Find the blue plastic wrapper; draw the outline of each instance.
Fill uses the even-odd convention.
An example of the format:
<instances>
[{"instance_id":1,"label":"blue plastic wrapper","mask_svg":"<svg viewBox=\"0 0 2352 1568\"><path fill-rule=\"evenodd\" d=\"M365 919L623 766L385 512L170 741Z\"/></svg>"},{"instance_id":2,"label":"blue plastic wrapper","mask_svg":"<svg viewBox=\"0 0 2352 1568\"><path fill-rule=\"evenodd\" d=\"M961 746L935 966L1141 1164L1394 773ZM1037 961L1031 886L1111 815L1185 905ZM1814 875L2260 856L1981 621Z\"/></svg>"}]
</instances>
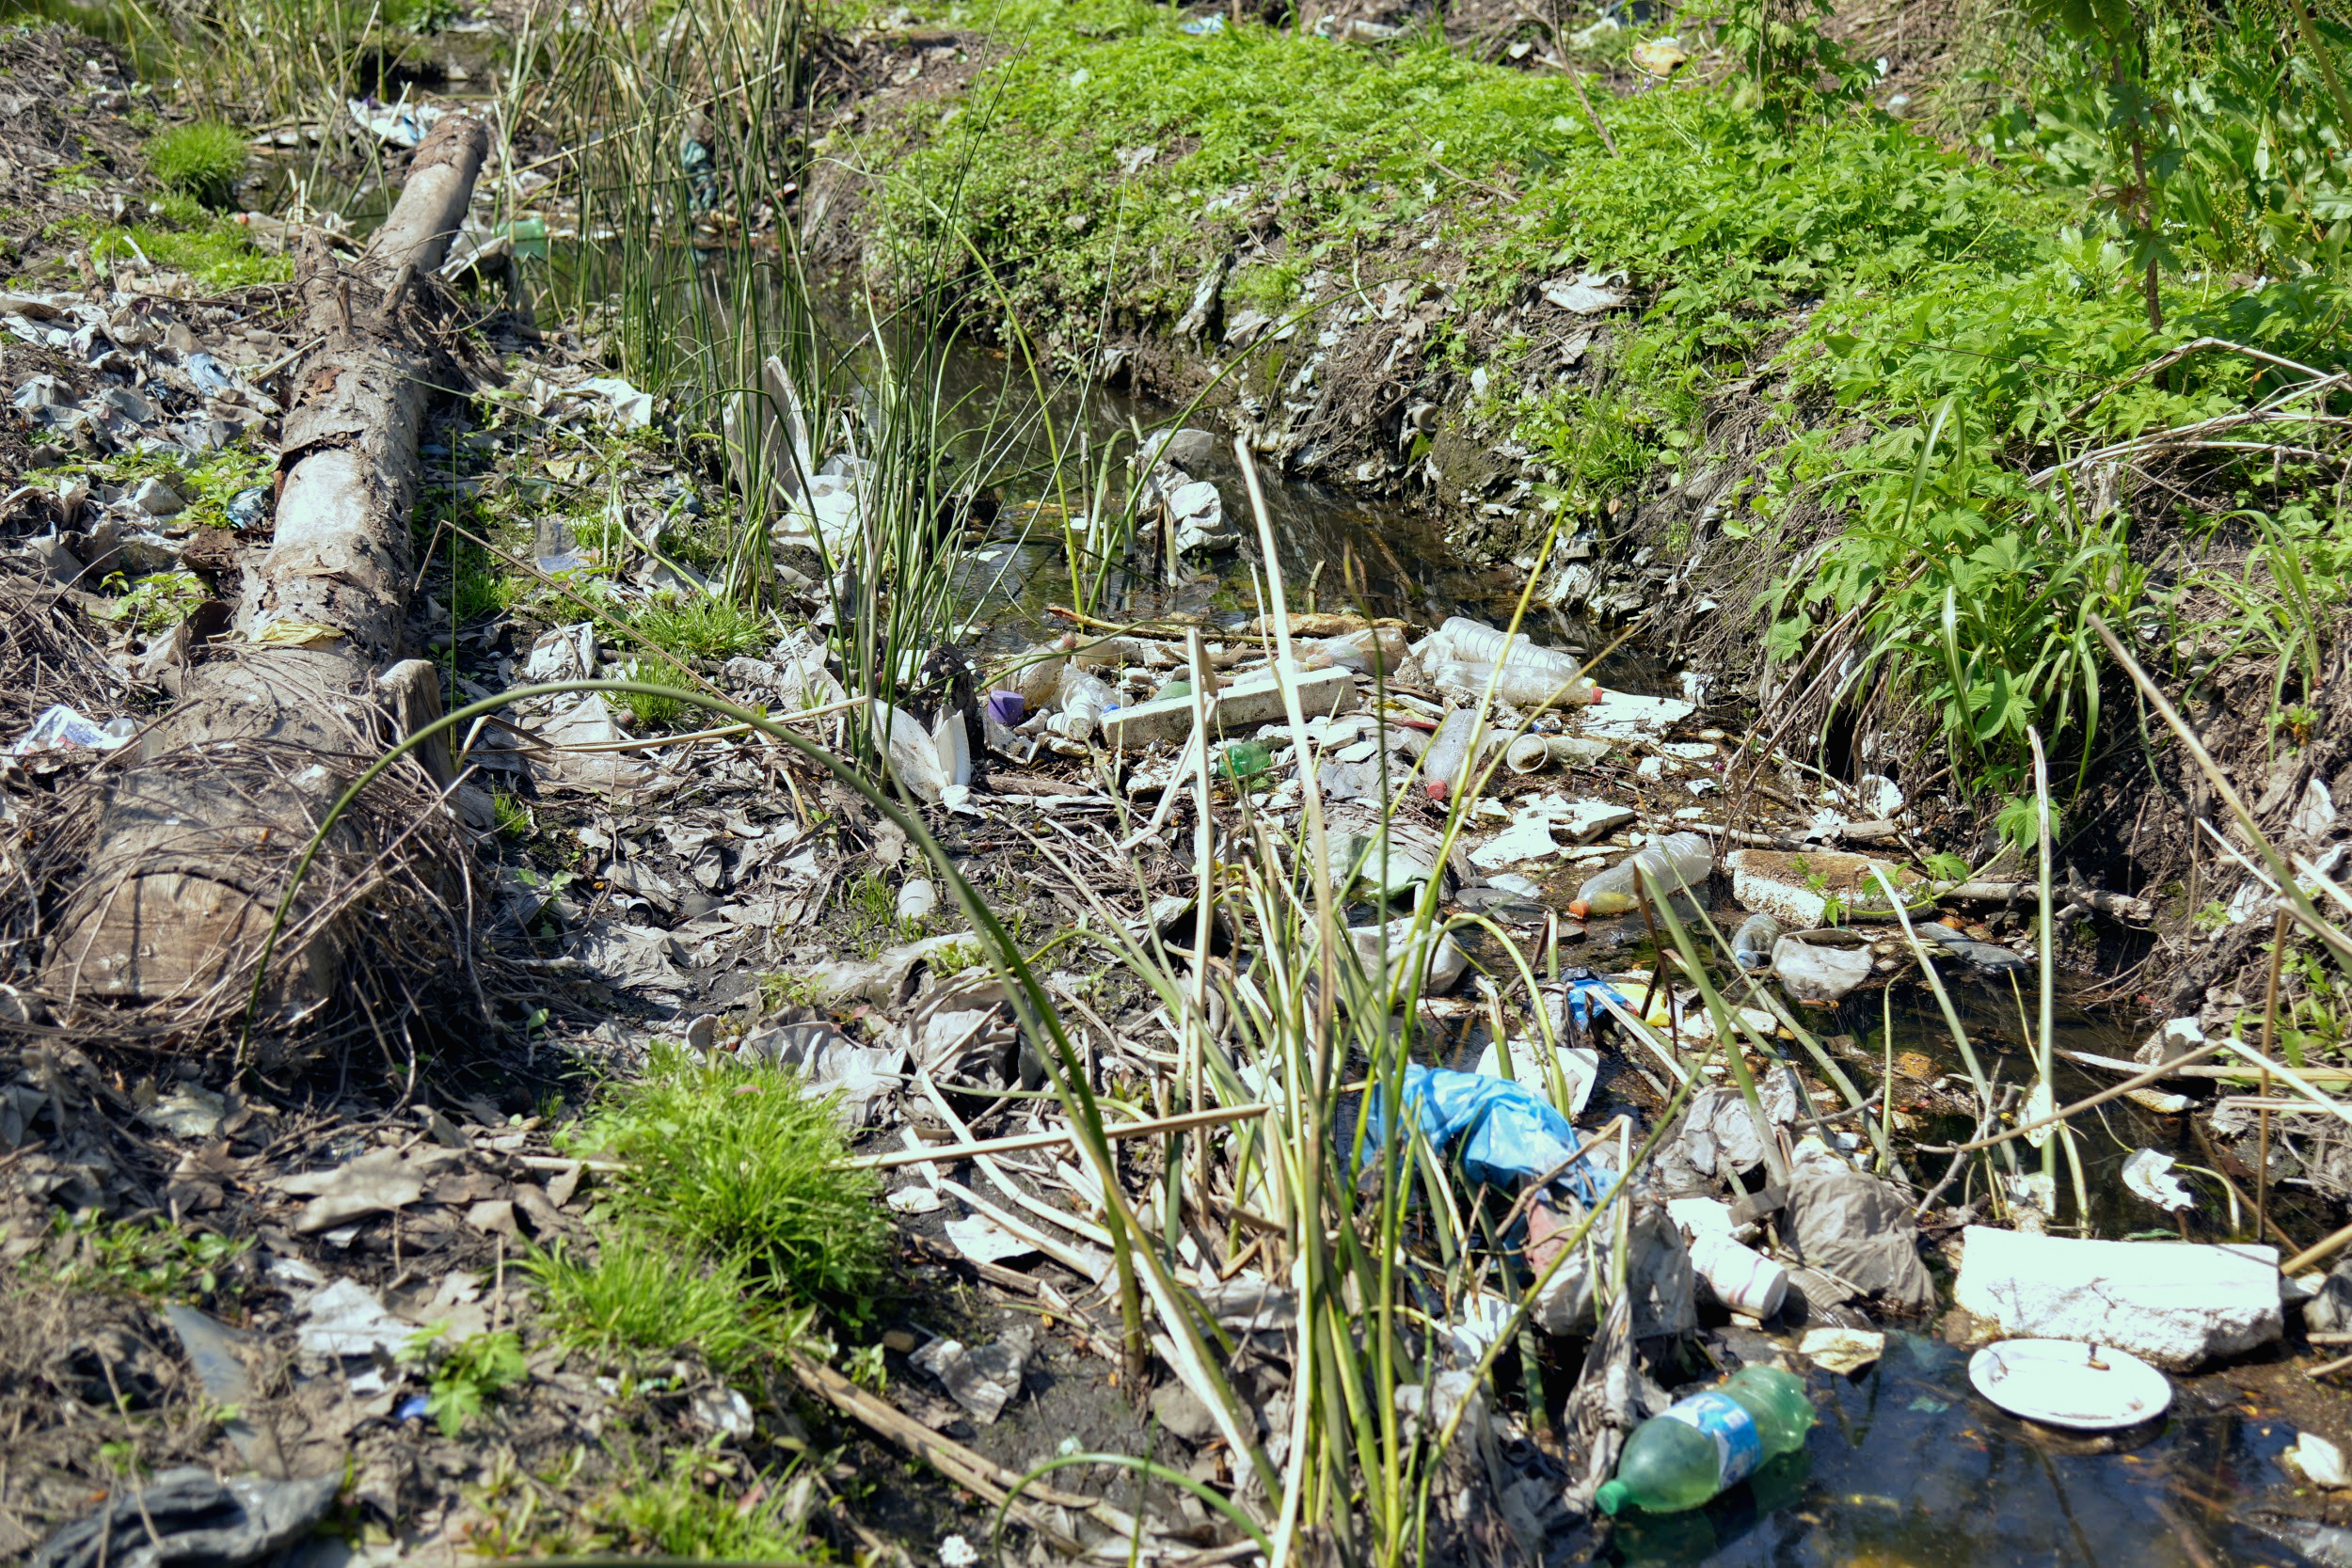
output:
<instances>
[{"instance_id":1,"label":"blue plastic wrapper","mask_svg":"<svg viewBox=\"0 0 2352 1568\"><path fill-rule=\"evenodd\" d=\"M1570 1122L1553 1106L1523 1084L1492 1076L1411 1065L1404 1069L1402 1100L1419 1130L1441 1154L1457 1155L1465 1174L1472 1180L1496 1185L1545 1177L1571 1159L1581 1140ZM1389 1127L1383 1088L1375 1085L1365 1100L1365 1143L1368 1150L1381 1145ZM1597 1201L1598 1188L1585 1162L1580 1161L1552 1179L1587 1204Z\"/></svg>"}]
</instances>

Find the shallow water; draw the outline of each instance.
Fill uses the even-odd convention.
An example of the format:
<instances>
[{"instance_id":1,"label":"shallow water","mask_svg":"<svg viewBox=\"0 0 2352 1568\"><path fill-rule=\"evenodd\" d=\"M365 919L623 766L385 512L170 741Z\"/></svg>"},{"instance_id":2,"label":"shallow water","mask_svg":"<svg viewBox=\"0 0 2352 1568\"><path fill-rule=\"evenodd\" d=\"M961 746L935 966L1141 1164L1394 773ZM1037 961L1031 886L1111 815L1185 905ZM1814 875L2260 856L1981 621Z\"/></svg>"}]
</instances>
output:
<instances>
[{"instance_id":1,"label":"shallow water","mask_svg":"<svg viewBox=\"0 0 2352 1568\"><path fill-rule=\"evenodd\" d=\"M2175 1384L2175 1403L2163 1419L2123 1433L2091 1439L2034 1427L2000 1413L1968 1386L1968 1354L1933 1338L1890 1333L1884 1358L1857 1379L1814 1373L1808 1384L1820 1418L1804 1451L1773 1465L1709 1508L1664 1518L1628 1518L1604 1560L1627 1564L1820 1565L1846 1568L1978 1568L2012 1564L2086 1564L2107 1568L2208 1568L2213 1562L2286 1564L2308 1560L2227 1513L2232 1499L2288 1482L2278 1455L2293 1441L2293 1428L2257 1389L2249 1392L2226 1374Z\"/></svg>"}]
</instances>

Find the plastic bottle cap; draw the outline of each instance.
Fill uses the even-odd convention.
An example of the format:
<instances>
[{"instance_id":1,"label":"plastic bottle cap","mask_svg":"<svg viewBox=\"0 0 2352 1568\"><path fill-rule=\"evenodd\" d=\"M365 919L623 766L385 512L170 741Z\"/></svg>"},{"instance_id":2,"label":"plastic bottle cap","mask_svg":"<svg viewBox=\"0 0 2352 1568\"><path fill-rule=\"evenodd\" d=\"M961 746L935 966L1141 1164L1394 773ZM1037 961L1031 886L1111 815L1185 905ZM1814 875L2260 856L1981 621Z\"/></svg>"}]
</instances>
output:
<instances>
[{"instance_id":1,"label":"plastic bottle cap","mask_svg":"<svg viewBox=\"0 0 2352 1568\"><path fill-rule=\"evenodd\" d=\"M1613 1479L1602 1484L1596 1496L1596 1501L1605 1513L1614 1516L1621 1510L1628 1498L1628 1489L1622 1481Z\"/></svg>"},{"instance_id":2,"label":"plastic bottle cap","mask_svg":"<svg viewBox=\"0 0 2352 1568\"><path fill-rule=\"evenodd\" d=\"M1585 900L1580 898L1571 900L1567 907L1567 911L1572 916L1581 919L1588 913L1588 907Z\"/></svg>"}]
</instances>

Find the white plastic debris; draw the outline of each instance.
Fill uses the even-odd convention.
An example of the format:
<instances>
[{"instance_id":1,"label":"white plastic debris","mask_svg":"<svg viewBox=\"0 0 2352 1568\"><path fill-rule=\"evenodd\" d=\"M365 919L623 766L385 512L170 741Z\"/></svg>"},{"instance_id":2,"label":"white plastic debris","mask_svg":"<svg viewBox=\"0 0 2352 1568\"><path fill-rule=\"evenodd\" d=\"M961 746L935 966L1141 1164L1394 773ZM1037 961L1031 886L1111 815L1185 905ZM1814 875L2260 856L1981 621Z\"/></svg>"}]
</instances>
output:
<instances>
[{"instance_id":1,"label":"white plastic debris","mask_svg":"<svg viewBox=\"0 0 2352 1568\"><path fill-rule=\"evenodd\" d=\"M115 719L103 724L91 721L68 705L58 704L43 711L24 736L9 747L9 755L21 757L42 752L111 751L127 742L136 732L135 722L126 717Z\"/></svg>"},{"instance_id":2,"label":"white plastic debris","mask_svg":"<svg viewBox=\"0 0 2352 1568\"><path fill-rule=\"evenodd\" d=\"M973 1350L949 1338L935 1339L912 1354L911 1362L936 1377L957 1402L981 1425L993 1424L1008 1402L1020 1392L1025 1367L1035 1345L1037 1329L1025 1322L1009 1327L994 1343Z\"/></svg>"},{"instance_id":3,"label":"white plastic debris","mask_svg":"<svg viewBox=\"0 0 2352 1568\"><path fill-rule=\"evenodd\" d=\"M2174 1163L2171 1157L2152 1148L2144 1148L2135 1150L2122 1167L2122 1178L2127 1188L2144 1199L2169 1212L2185 1211L2195 1206L2196 1199L2172 1171Z\"/></svg>"},{"instance_id":4,"label":"white plastic debris","mask_svg":"<svg viewBox=\"0 0 2352 1568\"><path fill-rule=\"evenodd\" d=\"M1582 1113L1588 1103L1600 1069L1598 1053L1590 1047L1554 1046L1553 1056L1570 1099L1563 1110L1572 1117ZM1549 1098L1551 1090L1551 1080L1542 1062L1540 1042L1516 1037L1508 1041L1513 1078ZM1474 1072L1488 1076L1500 1076L1501 1054L1490 1040L1475 1064Z\"/></svg>"},{"instance_id":5,"label":"white plastic debris","mask_svg":"<svg viewBox=\"0 0 2352 1568\"><path fill-rule=\"evenodd\" d=\"M1622 271L1604 273L1587 270L1571 278L1550 280L1541 285L1541 293L1548 302L1565 310L1581 314L1595 313L1619 308L1627 302L1628 294L1621 286L1626 276Z\"/></svg>"},{"instance_id":6,"label":"white plastic debris","mask_svg":"<svg viewBox=\"0 0 2352 1568\"><path fill-rule=\"evenodd\" d=\"M1483 870L1495 870L1508 865L1552 857L1558 853L1559 847L1553 838L1548 822L1541 814L1530 813L1516 819L1509 828L1470 853L1471 863Z\"/></svg>"},{"instance_id":7,"label":"white plastic debris","mask_svg":"<svg viewBox=\"0 0 2352 1568\"><path fill-rule=\"evenodd\" d=\"M1837 1003L1870 978L1875 959L1868 945L1838 945L1810 942L1798 935L1783 935L1773 944L1772 958L1772 974L1791 999L1803 1003L1826 1006Z\"/></svg>"},{"instance_id":8,"label":"white plastic debris","mask_svg":"<svg viewBox=\"0 0 2352 1568\"><path fill-rule=\"evenodd\" d=\"M1840 1375L1851 1376L1875 1364L1884 1352L1885 1335L1877 1332L1830 1326L1809 1329L1799 1343L1799 1353L1822 1369Z\"/></svg>"},{"instance_id":9,"label":"white plastic debris","mask_svg":"<svg viewBox=\"0 0 2352 1568\"><path fill-rule=\"evenodd\" d=\"M654 400L651 393L639 389L627 380L614 377L600 377L587 380L575 388L577 392L600 398L607 404L616 423L623 429L644 429L652 422Z\"/></svg>"},{"instance_id":10,"label":"white plastic debris","mask_svg":"<svg viewBox=\"0 0 2352 1568\"><path fill-rule=\"evenodd\" d=\"M1416 943L1411 939L1416 917L1407 915L1382 926L1351 927L1345 935L1368 976L1382 984L1384 975L1397 981L1400 988L1411 970L1408 943L1413 952L1426 954L1422 988L1423 994L1436 995L1449 991L1466 971L1468 959L1450 935L1431 927ZM1389 968L1383 970L1384 957Z\"/></svg>"},{"instance_id":11,"label":"white plastic debris","mask_svg":"<svg viewBox=\"0 0 2352 1568\"><path fill-rule=\"evenodd\" d=\"M1958 1305L2014 1336L2073 1339L2122 1348L2162 1366L2186 1369L2213 1356L2237 1354L2280 1338L2283 1323L2276 1248L2258 1245L2079 1240L1969 1226L1955 1296Z\"/></svg>"},{"instance_id":12,"label":"white plastic debris","mask_svg":"<svg viewBox=\"0 0 2352 1568\"><path fill-rule=\"evenodd\" d=\"M305 1354L323 1356L354 1356L393 1354L416 1334L415 1327L392 1316L375 1296L351 1279L342 1277L320 1290L302 1305L304 1323L297 1337L297 1348Z\"/></svg>"},{"instance_id":13,"label":"white plastic debris","mask_svg":"<svg viewBox=\"0 0 2352 1568\"><path fill-rule=\"evenodd\" d=\"M1692 1271L1726 1309L1761 1320L1776 1314L1784 1301L1789 1281L1788 1272L1782 1264L1751 1249L1723 1231L1708 1230L1693 1234L1689 1246Z\"/></svg>"},{"instance_id":14,"label":"white plastic debris","mask_svg":"<svg viewBox=\"0 0 2352 1568\"><path fill-rule=\"evenodd\" d=\"M2310 1432L2297 1432L2296 1442L2281 1453L2306 1479L2324 1488L2338 1489L2352 1486L2352 1470L2348 1470L2344 1450L2334 1443Z\"/></svg>"},{"instance_id":15,"label":"white plastic debris","mask_svg":"<svg viewBox=\"0 0 2352 1568\"><path fill-rule=\"evenodd\" d=\"M418 146L445 111L433 105L401 103L390 106L370 100L347 100L347 109L354 123L381 141L410 150Z\"/></svg>"},{"instance_id":16,"label":"white plastic debris","mask_svg":"<svg viewBox=\"0 0 2352 1568\"><path fill-rule=\"evenodd\" d=\"M935 909L938 901L936 885L928 879L919 878L908 880L899 888L895 904L895 915L900 922L920 922Z\"/></svg>"},{"instance_id":17,"label":"white plastic debris","mask_svg":"<svg viewBox=\"0 0 2352 1568\"><path fill-rule=\"evenodd\" d=\"M1035 1250L1031 1244L1012 1235L980 1215L948 1220L944 1227L948 1239L966 1259L977 1263L998 1263L1027 1255Z\"/></svg>"}]
</instances>

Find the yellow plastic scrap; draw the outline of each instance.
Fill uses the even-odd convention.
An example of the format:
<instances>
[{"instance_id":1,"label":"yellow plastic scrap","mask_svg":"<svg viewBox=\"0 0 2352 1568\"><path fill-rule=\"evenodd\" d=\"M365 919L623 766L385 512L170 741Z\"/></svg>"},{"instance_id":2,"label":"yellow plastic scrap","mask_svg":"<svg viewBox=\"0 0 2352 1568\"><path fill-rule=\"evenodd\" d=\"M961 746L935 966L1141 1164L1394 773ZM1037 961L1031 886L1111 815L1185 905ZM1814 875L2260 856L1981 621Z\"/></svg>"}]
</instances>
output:
<instances>
[{"instance_id":1,"label":"yellow plastic scrap","mask_svg":"<svg viewBox=\"0 0 2352 1568\"><path fill-rule=\"evenodd\" d=\"M331 646L345 640L345 633L340 628L321 623L288 619L271 622L255 629L248 640L255 645L294 648L320 648Z\"/></svg>"}]
</instances>

